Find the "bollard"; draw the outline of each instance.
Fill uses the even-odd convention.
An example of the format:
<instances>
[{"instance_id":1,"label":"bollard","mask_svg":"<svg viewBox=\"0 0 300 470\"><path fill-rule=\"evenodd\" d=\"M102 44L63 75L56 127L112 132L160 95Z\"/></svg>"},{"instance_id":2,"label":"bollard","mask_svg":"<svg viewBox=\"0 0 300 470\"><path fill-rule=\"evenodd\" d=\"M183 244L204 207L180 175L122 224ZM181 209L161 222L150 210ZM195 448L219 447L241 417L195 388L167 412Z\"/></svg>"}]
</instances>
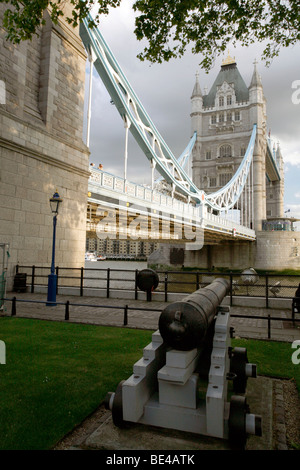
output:
<instances>
[{"instance_id":1,"label":"bollard","mask_svg":"<svg viewBox=\"0 0 300 470\"><path fill-rule=\"evenodd\" d=\"M110 294L110 268L108 268L107 271L107 293L106 297L109 298Z\"/></svg>"},{"instance_id":2,"label":"bollard","mask_svg":"<svg viewBox=\"0 0 300 470\"><path fill-rule=\"evenodd\" d=\"M69 319L69 301L67 301L65 305L65 320L68 321Z\"/></svg>"},{"instance_id":3,"label":"bollard","mask_svg":"<svg viewBox=\"0 0 300 470\"><path fill-rule=\"evenodd\" d=\"M123 324L125 327L128 323L128 306L127 304L124 308L124 317Z\"/></svg>"},{"instance_id":4,"label":"bollard","mask_svg":"<svg viewBox=\"0 0 300 470\"><path fill-rule=\"evenodd\" d=\"M83 287L84 273L84 269L85 268L81 267L80 280L80 295L82 298L83 294Z\"/></svg>"},{"instance_id":5,"label":"bollard","mask_svg":"<svg viewBox=\"0 0 300 470\"><path fill-rule=\"evenodd\" d=\"M31 293L34 293L35 276L35 265L33 265L32 268L32 273L31 288Z\"/></svg>"},{"instance_id":6,"label":"bollard","mask_svg":"<svg viewBox=\"0 0 300 470\"><path fill-rule=\"evenodd\" d=\"M13 297L12 301L12 305L11 316L15 316L16 314L16 297Z\"/></svg>"}]
</instances>

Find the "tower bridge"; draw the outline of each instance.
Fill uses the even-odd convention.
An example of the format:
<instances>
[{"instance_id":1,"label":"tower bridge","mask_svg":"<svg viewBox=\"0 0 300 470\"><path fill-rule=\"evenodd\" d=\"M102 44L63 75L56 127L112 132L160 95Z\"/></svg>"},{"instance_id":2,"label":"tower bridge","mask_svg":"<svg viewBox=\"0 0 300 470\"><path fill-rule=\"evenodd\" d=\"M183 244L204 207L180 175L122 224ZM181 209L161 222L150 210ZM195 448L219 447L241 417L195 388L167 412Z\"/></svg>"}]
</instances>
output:
<instances>
[{"instance_id":1,"label":"tower bridge","mask_svg":"<svg viewBox=\"0 0 300 470\"><path fill-rule=\"evenodd\" d=\"M256 65L249 89L245 84L237 69L235 61L230 56L223 62L221 71L208 94L203 97L197 75L191 99L192 138L181 156L176 158L162 138L124 74L111 50L98 29L89 28L87 19L81 24L80 34L88 54L91 70L95 67L126 126L124 179L93 168L89 179L88 216L88 227L102 239L109 227L105 220L110 212L119 211L128 214L125 230L123 224L120 239L131 236L130 227L134 221L134 236L141 240L148 239L159 241L185 241L184 230L180 232L179 227L202 233L202 243L186 243L185 250L199 250L205 245L213 245L225 241L256 241L256 231L261 229L266 207L264 173L268 182L276 184L282 180L281 154L277 155L266 136L265 102ZM127 142L129 129L151 164L152 181L149 188L127 181ZM212 139L218 142L217 158L212 158L211 149L205 153L206 164L201 164L204 150ZM242 139L242 148L240 155L234 155L233 146L237 138ZM189 177L185 169L186 164L192 160L193 178ZM210 178L205 165L215 160L212 166L215 176ZM105 210L102 217L97 216L97 206ZM159 191L162 180L168 193ZM136 232L136 225L140 221L140 231ZM230 220L229 213L235 215L235 220ZM154 171L160 174L154 179ZM152 225L159 228L153 232ZM218 183L216 176L220 172ZM205 187L206 179L210 183ZM166 221L169 225L166 232ZM108 238L113 234L107 233ZM101 235L101 226L104 231Z\"/></svg>"},{"instance_id":2,"label":"tower bridge","mask_svg":"<svg viewBox=\"0 0 300 470\"><path fill-rule=\"evenodd\" d=\"M56 25L51 22L49 12L44 10L45 23L32 40L13 45L6 41L6 33L0 22L0 63L6 66L0 68L0 117L1 219L0 242L11 246L7 277L12 281L16 263L50 266L52 239L52 220L48 200L57 189L63 200L57 231L56 263L68 267L81 267L84 260L87 227L94 236L107 236L110 222L108 216L115 220L117 240L132 237L153 241L185 244L185 265L206 267L210 265L243 268L250 266L267 269L298 268L299 233L291 231L270 231L270 222L283 217L283 198L284 192L283 161L279 145L272 143L266 127L266 104L262 83L255 63L250 85L246 85L239 72L236 61L229 56L222 64L215 81L208 92L202 93L198 75L191 96L191 137L183 153L178 158L170 150L125 76L99 29L90 29L86 20L75 30L61 17ZM89 167L89 134L91 115L89 106L87 142L83 142L84 85L87 58L92 71L94 67L107 89L125 128L124 178ZM128 132L132 134L150 164L151 184L146 187L127 180ZM64 5L67 16L72 11L72 5L68 1ZM0 4L1 20L7 5ZM185 169L188 163L193 175ZM89 104L93 101L90 93Z\"/></svg>"}]
</instances>

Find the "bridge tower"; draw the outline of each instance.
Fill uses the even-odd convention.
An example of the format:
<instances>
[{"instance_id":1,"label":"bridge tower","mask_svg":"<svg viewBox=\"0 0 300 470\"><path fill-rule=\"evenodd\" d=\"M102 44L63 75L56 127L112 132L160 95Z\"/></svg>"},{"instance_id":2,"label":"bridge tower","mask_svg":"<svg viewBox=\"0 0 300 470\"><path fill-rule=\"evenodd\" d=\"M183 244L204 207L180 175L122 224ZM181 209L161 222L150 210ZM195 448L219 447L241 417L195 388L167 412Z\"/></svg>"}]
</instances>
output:
<instances>
[{"instance_id":1,"label":"bridge tower","mask_svg":"<svg viewBox=\"0 0 300 470\"><path fill-rule=\"evenodd\" d=\"M239 201L234 208L240 223L256 230L257 242L243 244L230 242L217 246L206 245L201 252L190 254L186 264L200 264L239 267L245 267L251 265L259 267L267 267L268 263L267 257L273 257L280 237L290 237L293 243L292 234L275 234L278 240L273 243L274 234L264 232L269 219L283 218L284 182L283 160L279 144L273 144L267 132L266 100L261 79L255 62L250 84L247 86L237 67L236 59L229 56L222 62L221 68L210 90L201 90L198 73L191 97L191 132L197 131L197 140L193 150L193 182L207 193L212 193L223 187L237 171L246 150L254 123L258 127L249 181ZM266 255L265 242L270 248L270 253ZM293 265L296 260L287 260ZM290 241L285 245L290 247Z\"/></svg>"},{"instance_id":2,"label":"bridge tower","mask_svg":"<svg viewBox=\"0 0 300 470\"><path fill-rule=\"evenodd\" d=\"M253 181L251 181L251 197L244 196L240 202L240 206L235 208L240 211L240 221L258 231L262 230L262 223L267 217L266 162L267 133L266 128L266 102L260 77L255 62L252 78L248 88L238 69L235 59L229 56L222 62L222 66L209 92L202 93L199 80L197 75L191 99L191 120L192 132L197 131L197 141L193 153L193 177L197 186L209 193L214 192L224 186L231 178L238 168L245 153L254 124L257 124L257 134L253 162ZM282 207L283 195L281 190L276 210ZM277 212L276 216L283 216Z\"/></svg>"},{"instance_id":3,"label":"bridge tower","mask_svg":"<svg viewBox=\"0 0 300 470\"><path fill-rule=\"evenodd\" d=\"M50 210L49 199L57 189L63 201L59 216L56 237L56 263L61 266L72 267L82 266L84 262L86 227L86 213L88 182L89 150L83 142L83 121L86 54L79 36L79 28L74 29L61 19L56 25L51 22L49 12L45 11L44 16L46 23L31 40L14 45L6 40L6 33L2 25L3 14L8 5L1 3L0 8L0 82L2 86L2 97L0 101L0 201L1 222L0 241L10 244L10 263L8 272L12 281L15 264L49 266L51 262L52 232L52 215ZM65 12L73 7L69 2L65 2Z\"/></svg>"}]
</instances>

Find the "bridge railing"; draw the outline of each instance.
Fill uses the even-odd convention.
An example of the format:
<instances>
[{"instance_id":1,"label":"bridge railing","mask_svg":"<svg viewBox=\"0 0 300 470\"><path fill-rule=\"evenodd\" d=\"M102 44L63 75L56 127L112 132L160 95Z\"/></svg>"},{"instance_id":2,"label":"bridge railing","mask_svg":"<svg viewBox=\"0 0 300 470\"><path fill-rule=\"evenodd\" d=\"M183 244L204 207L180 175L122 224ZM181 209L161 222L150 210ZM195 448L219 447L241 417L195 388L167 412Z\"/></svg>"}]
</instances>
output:
<instances>
[{"instance_id":1,"label":"bridge railing","mask_svg":"<svg viewBox=\"0 0 300 470\"><path fill-rule=\"evenodd\" d=\"M234 298L243 297L264 299L264 306L268 309L271 299L293 299L300 282L300 275L267 273L261 274L252 274L242 275L244 273L208 271L157 271L159 278L159 284L156 290L166 302L170 300L169 294L181 294L190 293L209 284L217 277L223 277L230 280L230 300L231 306ZM56 266L57 280L57 293L62 292L65 288L77 295L83 296L100 294L108 298L117 291L122 297L122 291L134 293L134 297L138 299L137 275L139 270L101 268L71 268ZM22 273L26 274L26 291L33 293L38 289L47 289L50 267L16 265L16 274Z\"/></svg>"},{"instance_id":2,"label":"bridge railing","mask_svg":"<svg viewBox=\"0 0 300 470\"><path fill-rule=\"evenodd\" d=\"M161 193L154 189L131 182L122 178L106 172L102 170L92 169L91 171L90 182L107 189L112 190L117 193L123 194L152 203L157 203L158 205L178 211L187 213L194 216L200 216L199 208L191 204L187 204L182 201L177 200L166 194Z\"/></svg>"},{"instance_id":3,"label":"bridge railing","mask_svg":"<svg viewBox=\"0 0 300 470\"><path fill-rule=\"evenodd\" d=\"M255 232L251 229L224 217L216 215L207 211L204 206L200 205L196 206L192 204L177 200L168 195L141 185L127 181L122 178L106 172L102 170L92 169L90 179L90 189L104 188L120 194L130 196L150 204L158 205L161 210L170 211L186 219L193 218L197 225L205 227L208 224L212 223L212 230L220 230L225 229L237 235L241 235L251 239L255 239Z\"/></svg>"}]
</instances>

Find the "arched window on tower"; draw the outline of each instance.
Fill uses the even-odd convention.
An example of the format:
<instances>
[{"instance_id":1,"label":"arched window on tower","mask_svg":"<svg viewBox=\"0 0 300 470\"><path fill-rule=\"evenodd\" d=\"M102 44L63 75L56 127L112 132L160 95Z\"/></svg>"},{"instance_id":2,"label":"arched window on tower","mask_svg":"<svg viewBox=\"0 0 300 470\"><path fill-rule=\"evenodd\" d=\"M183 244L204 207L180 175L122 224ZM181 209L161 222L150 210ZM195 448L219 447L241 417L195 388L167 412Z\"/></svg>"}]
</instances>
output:
<instances>
[{"instance_id":1,"label":"arched window on tower","mask_svg":"<svg viewBox=\"0 0 300 470\"><path fill-rule=\"evenodd\" d=\"M222 157L232 157L232 150L231 145L222 145L220 148L219 152L219 156Z\"/></svg>"}]
</instances>

